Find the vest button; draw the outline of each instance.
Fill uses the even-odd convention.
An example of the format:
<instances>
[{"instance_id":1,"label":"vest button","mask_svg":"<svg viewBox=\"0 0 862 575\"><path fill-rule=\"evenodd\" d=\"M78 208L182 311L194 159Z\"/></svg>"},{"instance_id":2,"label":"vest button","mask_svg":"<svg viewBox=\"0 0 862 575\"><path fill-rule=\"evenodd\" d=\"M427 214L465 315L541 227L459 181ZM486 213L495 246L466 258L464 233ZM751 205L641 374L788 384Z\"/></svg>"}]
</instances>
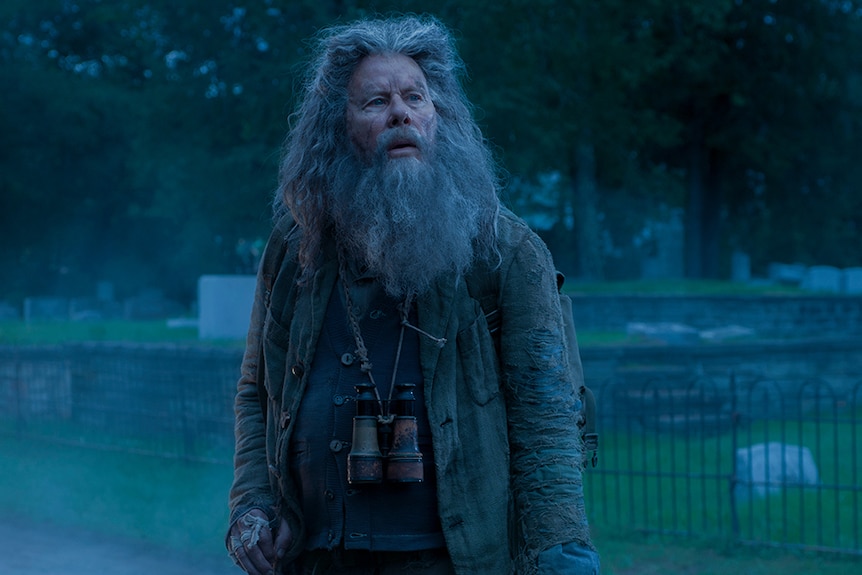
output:
<instances>
[{"instance_id":1,"label":"vest button","mask_svg":"<svg viewBox=\"0 0 862 575\"><path fill-rule=\"evenodd\" d=\"M329 445L330 450L334 453L337 453L343 450L343 445L341 441L337 440L332 440Z\"/></svg>"},{"instance_id":2,"label":"vest button","mask_svg":"<svg viewBox=\"0 0 862 575\"><path fill-rule=\"evenodd\" d=\"M296 364L291 367L291 374L295 377L299 379L302 378L303 374L304 374L304 370L301 364Z\"/></svg>"},{"instance_id":3,"label":"vest button","mask_svg":"<svg viewBox=\"0 0 862 575\"><path fill-rule=\"evenodd\" d=\"M338 394L333 397L333 404L337 406L342 406L346 401L346 400L345 396Z\"/></svg>"},{"instance_id":4,"label":"vest button","mask_svg":"<svg viewBox=\"0 0 862 575\"><path fill-rule=\"evenodd\" d=\"M344 366L348 366L352 365L354 361L354 357L353 354L349 353L344 353L341 357L341 362Z\"/></svg>"}]
</instances>

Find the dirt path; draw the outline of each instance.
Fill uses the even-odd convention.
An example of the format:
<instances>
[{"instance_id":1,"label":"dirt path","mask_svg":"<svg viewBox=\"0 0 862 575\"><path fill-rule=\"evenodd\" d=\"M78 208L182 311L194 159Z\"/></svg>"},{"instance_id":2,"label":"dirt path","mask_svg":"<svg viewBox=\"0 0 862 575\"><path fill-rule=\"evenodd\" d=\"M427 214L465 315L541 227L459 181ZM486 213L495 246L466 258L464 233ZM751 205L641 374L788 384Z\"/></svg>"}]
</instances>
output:
<instances>
[{"instance_id":1,"label":"dirt path","mask_svg":"<svg viewBox=\"0 0 862 575\"><path fill-rule=\"evenodd\" d=\"M22 526L6 517L0 517L0 575L30 575L34 573L49 575L240 575L242 571L234 567L226 554L221 561L216 557L203 560L191 559L174 550L167 550L141 542L110 538L106 536L28 524Z\"/></svg>"}]
</instances>

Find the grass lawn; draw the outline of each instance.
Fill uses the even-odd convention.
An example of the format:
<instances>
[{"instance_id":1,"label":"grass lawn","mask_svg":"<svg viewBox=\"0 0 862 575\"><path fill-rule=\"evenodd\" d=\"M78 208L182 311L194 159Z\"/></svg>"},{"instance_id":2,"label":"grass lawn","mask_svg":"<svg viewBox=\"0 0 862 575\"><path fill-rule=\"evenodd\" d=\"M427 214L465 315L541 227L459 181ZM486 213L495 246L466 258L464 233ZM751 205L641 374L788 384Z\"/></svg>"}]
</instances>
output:
<instances>
[{"instance_id":1,"label":"grass lawn","mask_svg":"<svg viewBox=\"0 0 862 575\"><path fill-rule=\"evenodd\" d=\"M223 555L223 536L227 518L226 500L232 473L229 465L212 465L61 446L0 436L0 515L40 518L65 527L80 527L108 535L142 540L151 544L211 557ZM862 561L799 554L784 550L760 550L735 546L730 541L694 541L660 538L597 528L593 536L601 554L604 575L684 574L689 575L791 575L843 575L862 572Z\"/></svg>"},{"instance_id":2,"label":"grass lawn","mask_svg":"<svg viewBox=\"0 0 862 575\"><path fill-rule=\"evenodd\" d=\"M232 474L231 466L184 462L180 460L141 456L115 451L102 451L35 441L23 441L0 435L0 515L21 516L64 527L79 527L95 532L127 539L134 539L199 555L220 555L224 553L223 539L227 523L227 496Z\"/></svg>"},{"instance_id":3,"label":"grass lawn","mask_svg":"<svg viewBox=\"0 0 862 575\"><path fill-rule=\"evenodd\" d=\"M165 320L139 321L111 320L36 322L26 323L22 321L7 321L0 321L0 345L57 344L86 341L168 342L197 342L197 329L193 327L170 328Z\"/></svg>"},{"instance_id":4,"label":"grass lawn","mask_svg":"<svg viewBox=\"0 0 862 575\"><path fill-rule=\"evenodd\" d=\"M181 342L193 344L199 341L196 327L169 327L165 320L140 321L106 320L71 322L45 322L27 323L7 320L0 322L0 345L39 345L86 341L163 342ZM622 295L639 294L662 295L773 295L778 296L811 294L797 288L777 285L740 283L725 281L693 280L642 280L638 281L583 283L571 279L565 283L564 291L572 295ZM578 339L581 346L635 343L624 332L586 332L578 331ZM205 341L201 345L222 345L242 347L244 340L232 341Z\"/></svg>"},{"instance_id":5,"label":"grass lawn","mask_svg":"<svg viewBox=\"0 0 862 575\"><path fill-rule=\"evenodd\" d=\"M857 559L796 553L792 551L775 549L761 549L736 546L731 541L685 541L633 534L596 532L594 538L601 554L603 575L838 575L848 575L862 572L862 560Z\"/></svg>"},{"instance_id":6,"label":"grass lawn","mask_svg":"<svg viewBox=\"0 0 862 575\"><path fill-rule=\"evenodd\" d=\"M791 286L765 283L761 284L711 280L680 280L664 279L610 282L581 282L571 279L565 282L564 291L571 295L629 295L728 296L787 296L820 295Z\"/></svg>"}]
</instances>

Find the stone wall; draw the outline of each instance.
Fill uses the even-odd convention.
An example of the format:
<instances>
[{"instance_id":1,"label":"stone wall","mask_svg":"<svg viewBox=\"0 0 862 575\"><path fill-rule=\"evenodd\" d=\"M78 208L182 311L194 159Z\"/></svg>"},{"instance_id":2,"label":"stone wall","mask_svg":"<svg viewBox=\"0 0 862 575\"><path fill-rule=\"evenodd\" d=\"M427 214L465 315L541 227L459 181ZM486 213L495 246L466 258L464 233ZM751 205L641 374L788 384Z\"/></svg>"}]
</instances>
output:
<instances>
[{"instance_id":1,"label":"stone wall","mask_svg":"<svg viewBox=\"0 0 862 575\"><path fill-rule=\"evenodd\" d=\"M213 457L229 459L232 442L233 402L242 354L242 349L177 345L72 344L61 346L28 347L0 346L0 433L15 432L62 438L79 438L95 445L124 446L183 457ZM745 397L745 387L755 380L768 380L768 393L753 396L764 413L774 397L793 399L801 392L812 391L835 404L859 405L862 400L862 338L686 345L644 345L582 348L581 352L586 382L597 394L600 421L628 416L623 398L643 413L651 392L676 393L675 398L693 397L705 406L708 399L728 397L732 373L738 379L737 393ZM678 395L693 389L695 394ZM721 414L729 414L722 405Z\"/></svg>"}]
</instances>

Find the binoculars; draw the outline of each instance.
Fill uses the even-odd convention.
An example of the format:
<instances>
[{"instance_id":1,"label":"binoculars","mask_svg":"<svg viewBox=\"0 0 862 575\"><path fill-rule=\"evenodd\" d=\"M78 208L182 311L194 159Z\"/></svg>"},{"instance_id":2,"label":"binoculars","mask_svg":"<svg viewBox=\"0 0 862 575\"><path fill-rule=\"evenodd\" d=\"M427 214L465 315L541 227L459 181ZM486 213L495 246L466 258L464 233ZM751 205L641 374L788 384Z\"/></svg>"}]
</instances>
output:
<instances>
[{"instance_id":1,"label":"binoculars","mask_svg":"<svg viewBox=\"0 0 862 575\"><path fill-rule=\"evenodd\" d=\"M351 449L347 457L347 478L350 485L382 483L384 476L387 481L405 483L422 482L424 478L422 453L419 449L415 406L414 383L396 384L388 415L380 414L379 403L374 393L374 386L370 383L356 384L356 414L353 420L353 437Z\"/></svg>"}]
</instances>

